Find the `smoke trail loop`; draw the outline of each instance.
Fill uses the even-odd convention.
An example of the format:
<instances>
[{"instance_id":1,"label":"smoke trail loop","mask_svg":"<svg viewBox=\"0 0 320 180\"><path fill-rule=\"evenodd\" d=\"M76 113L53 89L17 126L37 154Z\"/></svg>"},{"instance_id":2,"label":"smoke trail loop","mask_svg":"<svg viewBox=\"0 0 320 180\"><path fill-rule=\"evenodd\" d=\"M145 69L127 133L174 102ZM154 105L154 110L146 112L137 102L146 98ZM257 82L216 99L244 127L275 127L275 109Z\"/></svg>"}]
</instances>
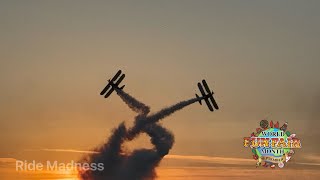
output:
<instances>
[{"instance_id":1,"label":"smoke trail loop","mask_svg":"<svg viewBox=\"0 0 320 180\"><path fill-rule=\"evenodd\" d=\"M83 180L152 180L156 177L155 169L159 164L163 157L168 154L174 143L174 136L170 131L158 124L160 120L185 107L197 101L202 98L195 98L185 101L180 102L172 106L163 109L156 113L149 115L150 109L149 107L123 91L117 88L116 91L122 100L127 104L129 108L138 113L135 119L133 127L127 129L124 123L121 123L113 132L107 142L95 150L100 153L89 155L83 159L84 162L93 163L104 163L105 171L87 171L80 173L80 178ZM134 139L139 133L145 133L150 137L150 141L153 146L153 149L138 149L129 154L125 154L123 150L123 143Z\"/></svg>"}]
</instances>

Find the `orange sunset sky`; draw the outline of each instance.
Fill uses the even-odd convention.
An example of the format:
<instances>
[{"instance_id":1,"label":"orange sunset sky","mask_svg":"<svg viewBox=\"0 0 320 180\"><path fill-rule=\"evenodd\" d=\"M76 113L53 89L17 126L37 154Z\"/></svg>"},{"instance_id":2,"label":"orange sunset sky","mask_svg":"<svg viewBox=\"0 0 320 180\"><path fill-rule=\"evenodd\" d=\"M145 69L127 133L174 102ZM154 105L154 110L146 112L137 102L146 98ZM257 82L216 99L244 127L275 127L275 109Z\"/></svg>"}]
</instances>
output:
<instances>
[{"instance_id":1,"label":"orange sunset sky","mask_svg":"<svg viewBox=\"0 0 320 180\"><path fill-rule=\"evenodd\" d=\"M76 179L75 172L16 172L14 168L15 160L36 161L40 162L51 161L67 162L78 160L91 150L105 141L113 128L123 121L130 127L136 114L129 109L114 92L107 100L98 94L108 81L120 68L126 75L124 81L125 91L151 107L151 111L155 112L163 107L191 98L198 92L197 83L204 78L214 91L220 110L212 113L204 106L193 104L162 121L163 126L171 130L175 136L174 147L162 162L157 170L159 180L180 179L202 180L207 179L252 179L263 174L269 174L261 178L276 177L283 179L320 179L320 157L319 131L320 123L320 50L320 1L276 0L261 1L213 0L115 1L82 1L0 0L0 96L0 179ZM242 138L251 134L259 125L260 119L265 119L289 123L288 128L301 139L302 149L298 150L286 168L274 170L261 168L257 170L250 149L242 147ZM147 136L142 135L137 139L126 144L127 150L143 147L151 147Z\"/></svg>"}]
</instances>

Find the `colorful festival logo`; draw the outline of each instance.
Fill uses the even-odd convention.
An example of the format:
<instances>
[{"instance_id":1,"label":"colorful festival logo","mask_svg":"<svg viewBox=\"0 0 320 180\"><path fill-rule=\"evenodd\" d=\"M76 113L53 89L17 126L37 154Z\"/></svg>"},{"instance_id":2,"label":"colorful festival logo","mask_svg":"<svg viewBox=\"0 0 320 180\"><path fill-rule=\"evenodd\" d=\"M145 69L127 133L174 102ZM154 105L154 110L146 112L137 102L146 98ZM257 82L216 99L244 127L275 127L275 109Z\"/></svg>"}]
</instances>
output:
<instances>
[{"instance_id":1,"label":"colorful festival logo","mask_svg":"<svg viewBox=\"0 0 320 180\"><path fill-rule=\"evenodd\" d=\"M286 121L279 129L279 122L275 123L272 121L270 121L270 126L268 120L260 120L260 128L257 128L255 133L253 132L250 137L244 137L244 147L250 147L252 151L254 160L257 160L256 167L261 166L264 162L263 166L268 167L275 168L277 164L278 168L283 168L293 155L295 153L293 149L296 148L301 148L301 144L300 140L295 136L297 135L287 130L288 124Z\"/></svg>"}]
</instances>

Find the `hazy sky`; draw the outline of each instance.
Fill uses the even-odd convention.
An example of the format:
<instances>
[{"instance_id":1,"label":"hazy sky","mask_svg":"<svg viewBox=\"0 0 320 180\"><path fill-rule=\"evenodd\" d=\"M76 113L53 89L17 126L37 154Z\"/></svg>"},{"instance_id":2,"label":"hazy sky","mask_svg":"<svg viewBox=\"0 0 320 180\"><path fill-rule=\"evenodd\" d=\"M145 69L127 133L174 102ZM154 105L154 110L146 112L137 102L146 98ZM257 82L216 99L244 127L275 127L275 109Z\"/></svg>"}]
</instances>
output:
<instances>
[{"instance_id":1,"label":"hazy sky","mask_svg":"<svg viewBox=\"0 0 320 180\"><path fill-rule=\"evenodd\" d=\"M33 149L50 148L88 150L103 142L110 133L111 129L124 120L130 125L135 115L114 93L107 99L102 98L99 93L107 81L118 69L122 69L127 76L124 81L125 91L151 106L152 111L192 97L198 92L196 84L204 78L215 92L221 110L213 113L209 112L206 107L194 104L164 120L163 124L175 133L176 143L171 154L243 157L251 157L250 150L242 147L242 137L250 135L258 126L260 120L267 117L281 123L289 121L289 130L301 137L303 149L299 150L297 154L311 155L320 154L319 143L311 142L319 136L320 78L320 20L319 1L203 1L42 1L11 1L0 1L0 91L1 95L0 104L0 157L33 158L47 159L50 155L29 151ZM145 136L133 145L138 146L150 145ZM65 159L69 155L54 154L55 158Z\"/></svg>"}]
</instances>

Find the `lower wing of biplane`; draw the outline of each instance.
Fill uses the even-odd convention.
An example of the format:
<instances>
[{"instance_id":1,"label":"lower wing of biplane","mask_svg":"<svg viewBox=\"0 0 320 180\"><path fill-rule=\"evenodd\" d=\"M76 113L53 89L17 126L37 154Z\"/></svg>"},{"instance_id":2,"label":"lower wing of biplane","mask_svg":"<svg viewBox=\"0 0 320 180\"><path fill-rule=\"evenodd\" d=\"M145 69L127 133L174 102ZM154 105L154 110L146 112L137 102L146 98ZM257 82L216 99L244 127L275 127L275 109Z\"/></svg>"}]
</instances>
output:
<instances>
[{"instance_id":1,"label":"lower wing of biplane","mask_svg":"<svg viewBox=\"0 0 320 180\"><path fill-rule=\"evenodd\" d=\"M109 97L116 87L118 89L123 89L125 85L124 85L121 87L119 87L119 85L124 78L125 78L125 74L119 75L121 74L121 70L119 70L111 80L109 78L108 83L105 87L100 93L100 95L104 95L105 98ZM119 76L121 77L119 78L118 78Z\"/></svg>"},{"instance_id":2,"label":"lower wing of biplane","mask_svg":"<svg viewBox=\"0 0 320 180\"><path fill-rule=\"evenodd\" d=\"M214 111L214 109L212 108L214 107L217 111L219 108L213 96L214 93L209 88L205 80L202 80L202 84L199 81L198 86L198 87L201 93L202 97L199 97L196 93L196 97L199 98L199 102L202 106L201 100L204 100L210 111ZM201 85L203 84L203 86ZM204 88L202 87L204 86ZM206 93L207 91L207 95ZM213 107L211 106L213 105Z\"/></svg>"}]
</instances>

